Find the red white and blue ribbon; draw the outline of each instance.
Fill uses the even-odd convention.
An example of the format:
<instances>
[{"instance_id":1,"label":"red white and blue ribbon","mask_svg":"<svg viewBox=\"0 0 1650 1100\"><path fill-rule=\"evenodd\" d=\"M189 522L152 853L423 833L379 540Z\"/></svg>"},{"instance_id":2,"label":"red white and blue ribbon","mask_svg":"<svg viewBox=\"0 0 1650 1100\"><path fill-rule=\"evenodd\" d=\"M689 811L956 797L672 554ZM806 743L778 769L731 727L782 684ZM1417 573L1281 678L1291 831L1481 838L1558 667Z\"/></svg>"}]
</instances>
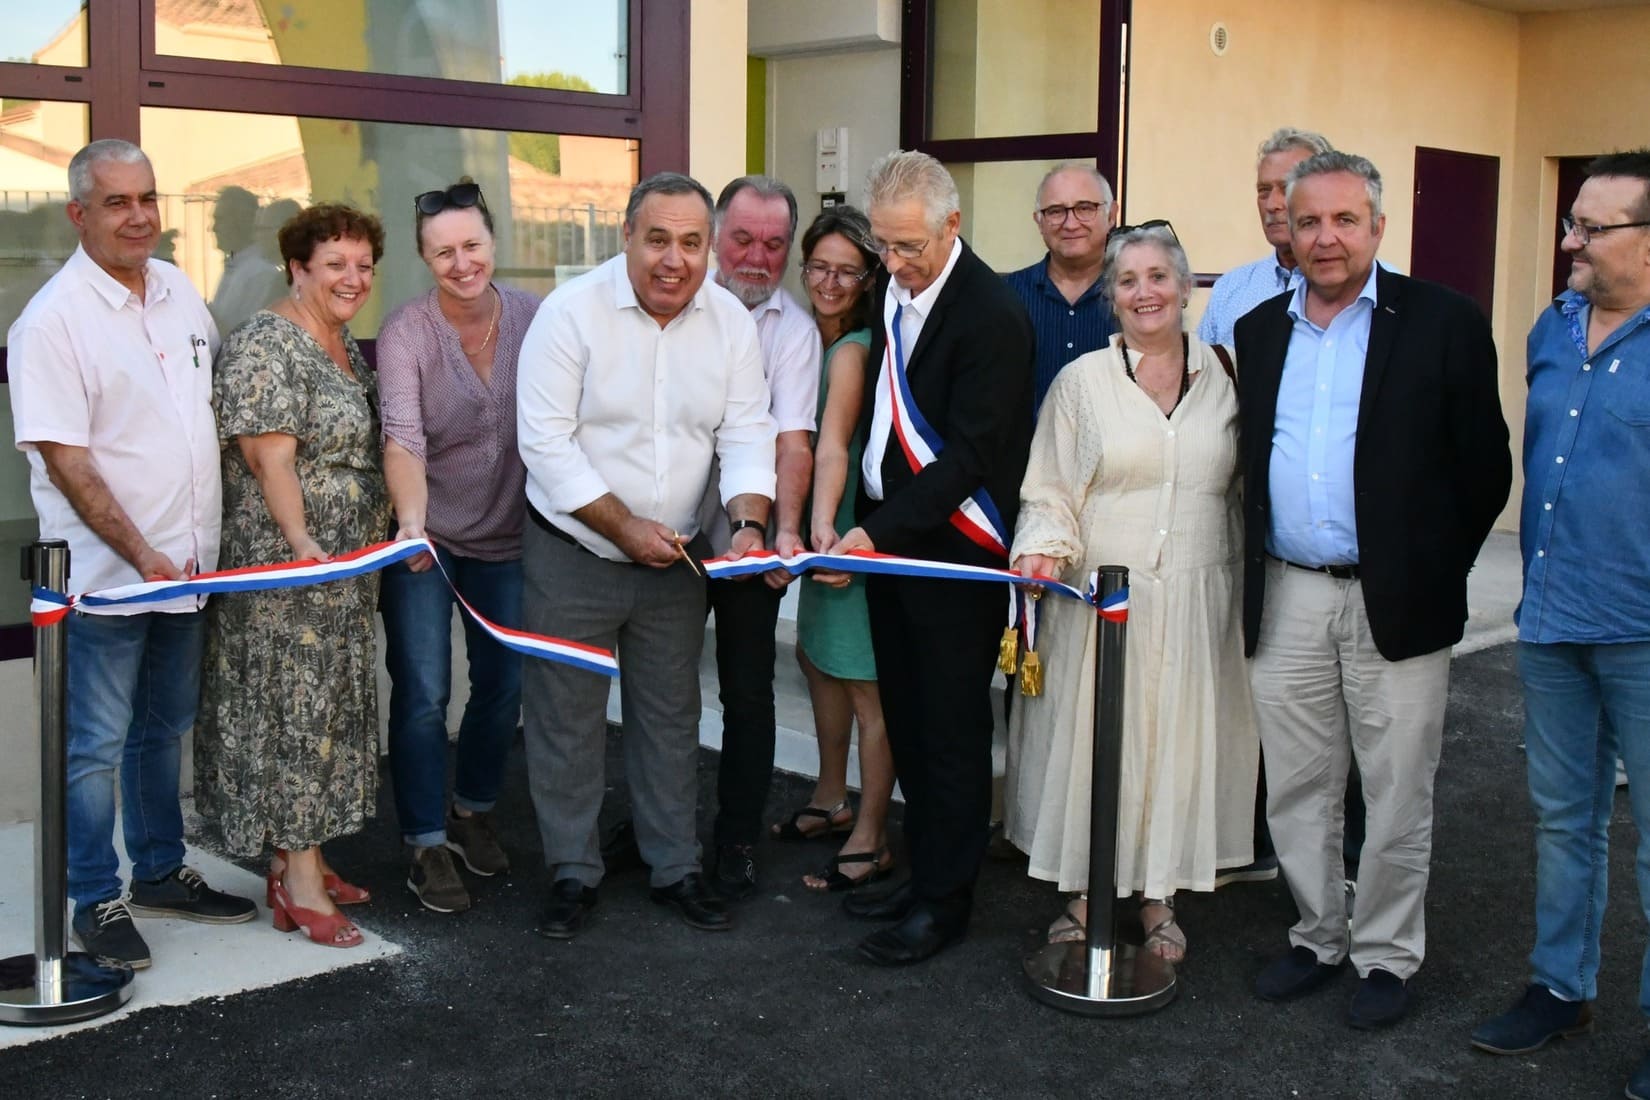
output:
<instances>
[{"instance_id":1,"label":"red white and blue ribbon","mask_svg":"<svg viewBox=\"0 0 1650 1100\"><path fill-rule=\"evenodd\" d=\"M148 604L181 597L293 588L362 576L429 552L464 610L501 646L522 654L582 668L612 677L618 675L618 665L610 651L586 644L510 628L492 622L467 602L441 566L433 544L425 538L379 543L320 562L310 559L198 574L186 580L150 580L70 597L41 587L34 588L30 614L36 628L57 623L76 605L88 608Z\"/></svg>"},{"instance_id":2,"label":"red white and blue ribbon","mask_svg":"<svg viewBox=\"0 0 1650 1100\"><path fill-rule=\"evenodd\" d=\"M887 329L885 362L889 385L893 432L912 471L918 473L935 460L944 448L944 441L918 410L908 383L899 322L903 307L897 305ZM1006 561L1009 555L1009 533L989 493L983 487L962 502L950 518L950 523L972 541Z\"/></svg>"},{"instance_id":3,"label":"red white and blue ribbon","mask_svg":"<svg viewBox=\"0 0 1650 1100\"><path fill-rule=\"evenodd\" d=\"M751 551L738 559L720 557L705 560L702 564L709 579L733 579L781 569L796 577L813 570L858 574L870 574L1034 586L1090 605L1106 620L1122 623L1127 621L1128 591L1126 587L1104 598L1097 593L1097 575L1092 573L1084 590L1049 576L1026 576L1008 569L927 560L856 550L839 555L802 551L785 558L770 550Z\"/></svg>"}]
</instances>

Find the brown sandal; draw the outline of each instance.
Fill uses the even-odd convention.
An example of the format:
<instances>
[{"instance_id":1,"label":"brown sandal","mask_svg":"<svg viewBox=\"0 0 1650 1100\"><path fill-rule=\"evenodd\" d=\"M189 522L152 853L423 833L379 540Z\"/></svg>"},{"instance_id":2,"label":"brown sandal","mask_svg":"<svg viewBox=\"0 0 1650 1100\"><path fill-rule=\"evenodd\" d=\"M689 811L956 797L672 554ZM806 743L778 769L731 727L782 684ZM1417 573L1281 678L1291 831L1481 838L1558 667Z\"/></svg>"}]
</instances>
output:
<instances>
[{"instance_id":1,"label":"brown sandal","mask_svg":"<svg viewBox=\"0 0 1650 1100\"><path fill-rule=\"evenodd\" d=\"M1060 915L1050 924L1047 934L1046 942L1050 944L1073 943L1085 942L1087 938L1086 917L1087 894L1078 894L1070 899ZM1083 905L1083 918L1078 917L1074 907Z\"/></svg>"},{"instance_id":2,"label":"brown sandal","mask_svg":"<svg viewBox=\"0 0 1650 1100\"><path fill-rule=\"evenodd\" d=\"M1174 911L1174 900L1172 896L1164 899L1143 899L1141 905L1142 924L1145 929L1144 949L1166 962L1172 964L1178 964L1184 961L1187 948L1187 938L1177 922ZM1168 910L1168 915L1150 926L1145 925L1144 915L1146 910L1154 906Z\"/></svg>"}]
</instances>

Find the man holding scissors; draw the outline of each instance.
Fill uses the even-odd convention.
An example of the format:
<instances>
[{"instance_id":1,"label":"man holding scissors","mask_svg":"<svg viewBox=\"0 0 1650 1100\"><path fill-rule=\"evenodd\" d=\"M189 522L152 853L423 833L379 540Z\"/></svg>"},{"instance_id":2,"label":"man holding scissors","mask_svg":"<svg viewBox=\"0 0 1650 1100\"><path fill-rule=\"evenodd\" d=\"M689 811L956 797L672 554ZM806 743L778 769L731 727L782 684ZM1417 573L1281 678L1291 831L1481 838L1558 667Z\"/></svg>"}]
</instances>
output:
<instances>
[{"instance_id":1,"label":"man holding scissors","mask_svg":"<svg viewBox=\"0 0 1650 1100\"><path fill-rule=\"evenodd\" d=\"M638 848L651 870L652 900L675 908L686 924L709 932L730 928L726 906L702 878L696 834L696 775L705 581L682 547L698 531L696 511L708 485L713 455L720 463L719 489L732 531L730 557L762 549L775 483L775 430L755 323L737 297L706 279L711 243L712 200L700 183L678 173L659 173L633 188L624 219L624 253L551 293L524 338L518 375L518 438L527 473L529 524L524 533L525 627L620 652L625 754ZM572 938L589 922L604 871L596 825L605 786L607 680L582 670L535 661L523 674L524 729L530 785L553 886L537 929L550 938Z\"/></svg>"}]
</instances>

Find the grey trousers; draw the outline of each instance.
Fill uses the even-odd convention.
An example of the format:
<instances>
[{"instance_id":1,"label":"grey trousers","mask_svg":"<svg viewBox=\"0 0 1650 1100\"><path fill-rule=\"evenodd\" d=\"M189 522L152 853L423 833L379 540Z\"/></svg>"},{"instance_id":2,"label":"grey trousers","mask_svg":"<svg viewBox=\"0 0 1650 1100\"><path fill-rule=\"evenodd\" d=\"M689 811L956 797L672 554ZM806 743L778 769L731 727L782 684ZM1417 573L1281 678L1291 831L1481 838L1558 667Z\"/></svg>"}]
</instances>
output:
<instances>
[{"instance_id":1,"label":"grey trousers","mask_svg":"<svg viewBox=\"0 0 1650 1100\"><path fill-rule=\"evenodd\" d=\"M622 667L623 746L637 841L655 886L667 886L700 869L696 831L698 730L701 711L699 665L704 636L705 582L682 563L662 569L604 560L528 524L523 535L525 629L615 650ZM598 674L544 660L525 661L522 698L526 762L547 866L554 880L573 878L593 888L603 877L597 821L605 788L606 710L610 680Z\"/></svg>"},{"instance_id":2,"label":"grey trousers","mask_svg":"<svg viewBox=\"0 0 1650 1100\"><path fill-rule=\"evenodd\" d=\"M1448 648L1395 663L1380 656L1369 631L1361 584L1268 561L1266 591L1259 638L1250 673L1268 785L1267 815L1279 861L1301 917L1290 931L1291 945L1311 948L1321 962L1334 963L1349 957L1361 977L1378 967L1406 980L1419 968L1425 952L1424 902L1430 867L1434 779L1440 756L1450 657ZM1356 884L1356 917L1348 921L1343 868L1344 795L1350 763L1356 758L1367 808L1367 832Z\"/></svg>"}]
</instances>

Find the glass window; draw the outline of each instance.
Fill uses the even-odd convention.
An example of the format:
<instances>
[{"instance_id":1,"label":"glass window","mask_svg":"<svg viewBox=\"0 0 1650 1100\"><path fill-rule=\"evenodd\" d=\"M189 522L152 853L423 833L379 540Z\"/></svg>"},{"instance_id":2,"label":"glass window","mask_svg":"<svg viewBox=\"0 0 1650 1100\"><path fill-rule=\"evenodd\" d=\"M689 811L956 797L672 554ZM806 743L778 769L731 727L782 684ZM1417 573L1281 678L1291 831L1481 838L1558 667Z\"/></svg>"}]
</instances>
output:
<instances>
[{"instance_id":1,"label":"glass window","mask_svg":"<svg viewBox=\"0 0 1650 1100\"><path fill-rule=\"evenodd\" d=\"M1084 132L1097 130L1101 4L1091 0L932 0L932 68L930 138L937 140Z\"/></svg>"},{"instance_id":2,"label":"glass window","mask_svg":"<svg viewBox=\"0 0 1650 1100\"><path fill-rule=\"evenodd\" d=\"M87 40L84 0L21 0L7 6L5 17L0 20L0 61L83 67L87 64Z\"/></svg>"},{"instance_id":3,"label":"glass window","mask_svg":"<svg viewBox=\"0 0 1650 1100\"><path fill-rule=\"evenodd\" d=\"M163 223L172 257L207 299L225 332L286 290L274 234L285 220L311 201L347 201L384 218L387 245L370 301L350 327L357 338L375 337L380 318L396 305L431 285L412 238L414 196L469 176L480 184L495 222L500 280L542 296L559 281L616 255L621 246L623 209L637 175L637 144L629 139L539 134L146 107L141 113L142 141L156 168Z\"/></svg>"},{"instance_id":4,"label":"glass window","mask_svg":"<svg viewBox=\"0 0 1650 1100\"><path fill-rule=\"evenodd\" d=\"M311 67L352 72L431 77L622 95L629 91L629 0L346 0L155 0L157 54L206 59Z\"/></svg>"},{"instance_id":5,"label":"glass window","mask_svg":"<svg viewBox=\"0 0 1650 1100\"><path fill-rule=\"evenodd\" d=\"M1038 187L1045 174L1064 160L1035 160L1031 161L960 163L945 164L958 186L963 234L978 255L1000 274L1024 267L1043 256L1045 247L1033 215ZM1092 164L1092 160L1075 162Z\"/></svg>"},{"instance_id":6,"label":"glass window","mask_svg":"<svg viewBox=\"0 0 1650 1100\"><path fill-rule=\"evenodd\" d=\"M77 236L66 215L67 190L66 169L70 158L88 139L88 107L73 103L8 100L0 118L0 343L29 300L77 247ZM17 563L20 548L36 539L38 528L29 493L28 461L15 447L8 386L0 384L0 561ZM28 586L14 582L0 585L0 624L22 623L28 621Z\"/></svg>"}]
</instances>

